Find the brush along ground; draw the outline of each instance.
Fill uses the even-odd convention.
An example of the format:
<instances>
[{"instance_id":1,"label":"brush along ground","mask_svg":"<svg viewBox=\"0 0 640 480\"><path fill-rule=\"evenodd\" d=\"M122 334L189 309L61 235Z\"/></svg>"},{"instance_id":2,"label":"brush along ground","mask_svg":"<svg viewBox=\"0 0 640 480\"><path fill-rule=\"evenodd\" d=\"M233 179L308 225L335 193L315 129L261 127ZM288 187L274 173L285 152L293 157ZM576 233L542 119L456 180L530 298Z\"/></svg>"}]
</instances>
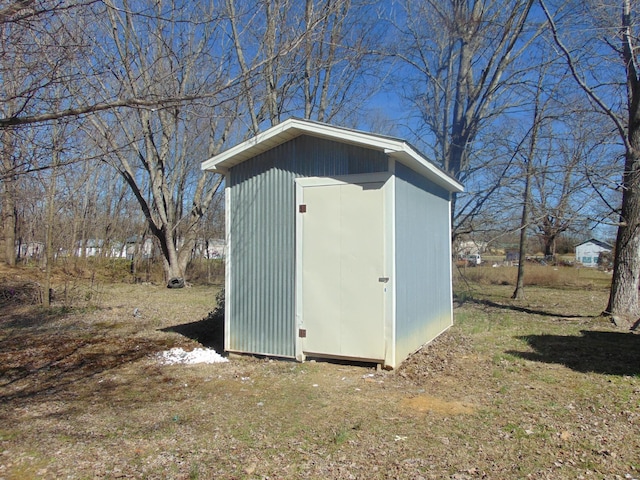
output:
<instances>
[{"instance_id":1,"label":"brush along ground","mask_svg":"<svg viewBox=\"0 0 640 480\"><path fill-rule=\"evenodd\" d=\"M512 287L468 285L463 302L456 307L456 325L393 372L376 372L375 368L322 362L299 363L234 355L227 364L160 366L154 354L172 347L195 348L203 345L177 331L201 334L204 327L196 323L214 308L215 289L197 287L177 291L149 285L105 285L98 308L45 314L33 306L2 308L0 315L0 479L44 478L253 479L387 479L640 478L640 336L615 330L607 323L594 318L606 302L606 290L528 288L527 302L511 302Z\"/></svg>"}]
</instances>

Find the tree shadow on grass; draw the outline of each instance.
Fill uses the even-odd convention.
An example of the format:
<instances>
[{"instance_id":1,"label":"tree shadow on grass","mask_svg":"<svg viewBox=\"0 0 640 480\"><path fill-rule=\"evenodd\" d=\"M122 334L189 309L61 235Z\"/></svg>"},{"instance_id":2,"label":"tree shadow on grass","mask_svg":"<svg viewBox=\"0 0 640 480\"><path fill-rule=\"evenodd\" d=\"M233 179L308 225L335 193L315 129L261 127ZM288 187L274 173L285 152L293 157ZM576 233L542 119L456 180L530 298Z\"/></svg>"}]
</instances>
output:
<instances>
[{"instance_id":1,"label":"tree shadow on grass","mask_svg":"<svg viewBox=\"0 0 640 480\"><path fill-rule=\"evenodd\" d=\"M0 405L10 403L15 406L25 401L29 402L37 398L63 398L67 396L75 397L81 389L82 382L88 379L131 363L170 347L170 342L166 340L150 340L138 338L110 337L96 335L96 331L60 333L54 330L33 332L25 331L19 336L5 337L0 340Z\"/></svg>"},{"instance_id":2,"label":"tree shadow on grass","mask_svg":"<svg viewBox=\"0 0 640 480\"><path fill-rule=\"evenodd\" d=\"M461 304L466 302L506 310L541 316L556 317L565 318L569 319L573 318L577 319L582 318L591 318L590 316L578 315L573 314L567 315L555 312L551 312L547 311L528 308L515 305L498 303L490 300L482 299L474 299L473 298L458 302Z\"/></svg>"},{"instance_id":3,"label":"tree shadow on grass","mask_svg":"<svg viewBox=\"0 0 640 480\"><path fill-rule=\"evenodd\" d=\"M201 320L184 324L176 325L160 329L164 332L174 332L196 341L205 347L213 349L218 353L222 355L224 352L224 320L218 316L211 314Z\"/></svg>"},{"instance_id":4,"label":"tree shadow on grass","mask_svg":"<svg viewBox=\"0 0 640 480\"><path fill-rule=\"evenodd\" d=\"M559 364L579 372L592 372L604 374L634 376L640 374L640 334L605 331L590 331L582 330L580 336L570 335L535 335L523 336L518 338L527 342L534 352L507 351L510 354L525 359L538 362Z\"/></svg>"}]
</instances>

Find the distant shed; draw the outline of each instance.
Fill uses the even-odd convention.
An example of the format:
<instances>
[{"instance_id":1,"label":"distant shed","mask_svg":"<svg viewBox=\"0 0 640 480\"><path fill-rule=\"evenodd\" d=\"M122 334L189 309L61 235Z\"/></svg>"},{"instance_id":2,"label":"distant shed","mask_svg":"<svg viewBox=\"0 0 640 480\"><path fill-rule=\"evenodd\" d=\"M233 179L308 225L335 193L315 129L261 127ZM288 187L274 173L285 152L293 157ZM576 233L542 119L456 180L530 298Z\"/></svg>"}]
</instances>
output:
<instances>
[{"instance_id":1,"label":"distant shed","mask_svg":"<svg viewBox=\"0 0 640 480\"><path fill-rule=\"evenodd\" d=\"M576 258L576 262L588 267L597 267L600 254L604 252L612 252L613 246L605 242L592 238L575 246Z\"/></svg>"},{"instance_id":2,"label":"distant shed","mask_svg":"<svg viewBox=\"0 0 640 480\"><path fill-rule=\"evenodd\" d=\"M202 169L225 174L226 230L226 276L225 351L294 358L304 362L306 357L323 357L376 362L395 369L408 355L452 326L450 193L463 191L463 187L403 140L299 119L290 119L202 163Z\"/></svg>"}]
</instances>

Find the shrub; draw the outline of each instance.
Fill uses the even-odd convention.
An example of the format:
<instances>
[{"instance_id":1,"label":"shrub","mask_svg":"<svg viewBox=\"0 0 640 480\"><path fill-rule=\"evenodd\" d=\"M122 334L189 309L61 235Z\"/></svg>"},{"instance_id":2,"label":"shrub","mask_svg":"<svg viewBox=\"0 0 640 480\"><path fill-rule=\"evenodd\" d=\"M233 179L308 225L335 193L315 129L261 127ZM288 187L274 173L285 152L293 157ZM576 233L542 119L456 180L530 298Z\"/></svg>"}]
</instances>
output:
<instances>
[{"instance_id":1,"label":"shrub","mask_svg":"<svg viewBox=\"0 0 640 480\"><path fill-rule=\"evenodd\" d=\"M214 320L224 320L225 310L225 291L224 287L217 292L216 297L216 306L212 312L210 312L207 318Z\"/></svg>"}]
</instances>

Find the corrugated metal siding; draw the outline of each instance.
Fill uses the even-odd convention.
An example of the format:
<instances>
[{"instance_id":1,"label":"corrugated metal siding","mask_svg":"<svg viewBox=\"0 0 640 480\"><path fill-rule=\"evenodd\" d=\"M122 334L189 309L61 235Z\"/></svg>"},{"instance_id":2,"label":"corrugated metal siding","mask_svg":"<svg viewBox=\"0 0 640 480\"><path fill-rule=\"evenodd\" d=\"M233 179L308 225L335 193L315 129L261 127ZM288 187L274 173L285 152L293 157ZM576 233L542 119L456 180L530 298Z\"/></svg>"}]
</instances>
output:
<instances>
[{"instance_id":1,"label":"corrugated metal siding","mask_svg":"<svg viewBox=\"0 0 640 480\"><path fill-rule=\"evenodd\" d=\"M404 165L396 163L396 340L396 361L400 362L409 354L425 343L431 340L451 325L451 299L449 210L448 206L449 194L443 189L431 183Z\"/></svg>"},{"instance_id":2,"label":"corrugated metal siding","mask_svg":"<svg viewBox=\"0 0 640 480\"><path fill-rule=\"evenodd\" d=\"M386 155L382 152L371 150L348 144L307 136L300 136L292 142L295 146L296 154L291 158L295 159L295 163L291 165L291 170L295 172L300 176L332 176L367 173L384 172L388 170L388 160Z\"/></svg>"},{"instance_id":3,"label":"corrugated metal siding","mask_svg":"<svg viewBox=\"0 0 640 480\"><path fill-rule=\"evenodd\" d=\"M295 178L302 176L331 176L386 171L389 165L385 153L312 137L302 136L231 168L227 179L230 189L230 282L227 300L231 314L229 329L229 349L233 351L291 357L295 356Z\"/></svg>"}]
</instances>

